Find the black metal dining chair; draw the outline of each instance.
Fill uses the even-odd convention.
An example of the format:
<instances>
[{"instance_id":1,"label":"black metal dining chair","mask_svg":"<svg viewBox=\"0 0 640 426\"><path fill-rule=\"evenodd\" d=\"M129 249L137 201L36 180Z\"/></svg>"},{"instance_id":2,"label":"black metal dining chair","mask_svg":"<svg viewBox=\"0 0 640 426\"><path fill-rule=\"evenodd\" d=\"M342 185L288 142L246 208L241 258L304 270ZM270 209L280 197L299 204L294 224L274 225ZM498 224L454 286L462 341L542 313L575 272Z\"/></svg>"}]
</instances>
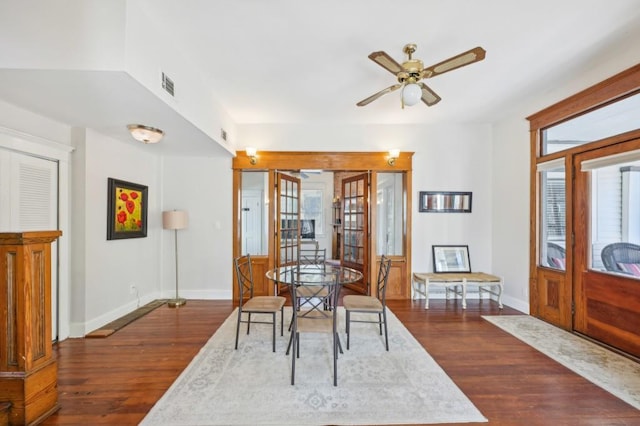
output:
<instances>
[{"instance_id":1,"label":"black metal dining chair","mask_svg":"<svg viewBox=\"0 0 640 426\"><path fill-rule=\"evenodd\" d=\"M247 323L247 336L250 331L250 327L252 323L272 324L273 330L273 353L276 349L276 315L279 310L281 316L281 337L283 334L283 315L286 298L281 296L254 296L254 286L251 256L249 254L236 258L234 261L239 292L239 302L235 344L235 349L238 349L239 332L241 323ZM273 317L271 321L260 321L252 320L252 314L269 314ZM246 319L242 317L246 313Z\"/></svg>"},{"instance_id":2,"label":"black metal dining chair","mask_svg":"<svg viewBox=\"0 0 640 426\"><path fill-rule=\"evenodd\" d=\"M346 315L347 350L349 348L352 322L367 323L378 323L381 336L384 328L384 333L386 350L389 351L386 309L386 291L390 268L392 260L382 255L377 278L377 292L376 296L359 295L348 295L343 297L343 303ZM360 318L356 320L351 317L352 313L364 314L364 317L369 319ZM376 315L378 319L371 319L370 314Z\"/></svg>"},{"instance_id":3,"label":"black metal dining chair","mask_svg":"<svg viewBox=\"0 0 640 426\"><path fill-rule=\"evenodd\" d=\"M296 360L300 355L300 335L307 333L324 333L332 335L333 374L334 386L337 386L337 365L338 351L342 353L337 326L337 309L326 310L325 306L336 306L342 285L336 282L326 282L316 285L302 285L290 284L290 290L293 301L298 301L293 308L293 313L290 344L287 355L293 347L291 377L291 384L295 385L295 372ZM303 298L298 294L302 288L305 294ZM304 309L300 305L300 300L304 300Z\"/></svg>"}]
</instances>

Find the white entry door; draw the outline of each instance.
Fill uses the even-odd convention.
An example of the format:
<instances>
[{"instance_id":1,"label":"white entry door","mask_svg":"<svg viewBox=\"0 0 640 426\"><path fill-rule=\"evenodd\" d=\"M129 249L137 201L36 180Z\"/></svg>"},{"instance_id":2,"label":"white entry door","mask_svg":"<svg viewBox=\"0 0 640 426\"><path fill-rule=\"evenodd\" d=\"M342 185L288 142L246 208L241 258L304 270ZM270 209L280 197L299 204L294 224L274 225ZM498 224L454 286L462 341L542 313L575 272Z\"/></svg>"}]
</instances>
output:
<instances>
[{"instance_id":1,"label":"white entry door","mask_svg":"<svg viewBox=\"0 0 640 426\"><path fill-rule=\"evenodd\" d=\"M58 162L7 150L0 149L0 232L16 232L50 230L58 229ZM58 333L58 275L57 271L58 263L57 241L51 246L52 264L51 282L52 308L52 338L57 341Z\"/></svg>"}]
</instances>

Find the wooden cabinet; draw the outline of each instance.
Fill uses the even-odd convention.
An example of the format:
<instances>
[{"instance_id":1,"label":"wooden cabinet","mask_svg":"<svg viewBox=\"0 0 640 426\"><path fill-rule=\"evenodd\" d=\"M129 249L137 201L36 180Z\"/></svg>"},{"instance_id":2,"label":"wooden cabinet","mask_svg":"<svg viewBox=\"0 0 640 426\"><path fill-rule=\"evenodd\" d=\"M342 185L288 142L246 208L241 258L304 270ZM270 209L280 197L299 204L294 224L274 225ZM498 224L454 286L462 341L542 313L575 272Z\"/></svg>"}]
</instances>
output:
<instances>
[{"instance_id":1,"label":"wooden cabinet","mask_svg":"<svg viewBox=\"0 0 640 426\"><path fill-rule=\"evenodd\" d=\"M9 402L11 406L9 413L9 424L31 425L39 423L59 408L57 397L57 364L52 355L51 282L51 243L61 235L61 231L40 231L17 233L0 233L0 321L6 329L0 335L0 402Z\"/></svg>"}]
</instances>

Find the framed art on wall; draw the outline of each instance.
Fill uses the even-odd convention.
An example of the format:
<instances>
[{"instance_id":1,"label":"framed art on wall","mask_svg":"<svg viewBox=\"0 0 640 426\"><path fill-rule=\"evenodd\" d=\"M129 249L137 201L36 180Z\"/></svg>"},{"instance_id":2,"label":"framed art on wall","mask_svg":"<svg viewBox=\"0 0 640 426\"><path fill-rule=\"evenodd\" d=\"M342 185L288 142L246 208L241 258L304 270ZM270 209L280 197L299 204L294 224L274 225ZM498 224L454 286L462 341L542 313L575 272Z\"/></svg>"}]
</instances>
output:
<instances>
[{"instance_id":1,"label":"framed art on wall","mask_svg":"<svg viewBox=\"0 0 640 426\"><path fill-rule=\"evenodd\" d=\"M471 213L472 201L472 192L437 191L419 191L419 212L452 213Z\"/></svg>"},{"instance_id":2,"label":"framed art on wall","mask_svg":"<svg viewBox=\"0 0 640 426\"><path fill-rule=\"evenodd\" d=\"M449 273L454 272L471 273L468 245L435 245L432 246L433 256L433 267L435 273Z\"/></svg>"},{"instance_id":3,"label":"framed art on wall","mask_svg":"<svg viewBox=\"0 0 640 426\"><path fill-rule=\"evenodd\" d=\"M147 237L147 217L148 195L148 187L143 185L124 181L112 178L108 178L107 233L107 240Z\"/></svg>"}]
</instances>

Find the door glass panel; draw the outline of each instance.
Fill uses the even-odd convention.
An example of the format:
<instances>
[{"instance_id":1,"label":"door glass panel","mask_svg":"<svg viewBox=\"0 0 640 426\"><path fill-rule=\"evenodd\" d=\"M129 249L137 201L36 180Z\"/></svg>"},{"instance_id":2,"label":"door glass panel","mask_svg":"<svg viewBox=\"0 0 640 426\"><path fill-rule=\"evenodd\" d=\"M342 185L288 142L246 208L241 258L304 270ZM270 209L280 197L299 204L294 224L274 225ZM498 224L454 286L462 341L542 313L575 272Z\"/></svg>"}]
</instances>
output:
<instances>
[{"instance_id":1,"label":"door glass panel","mask_svg":"<svg viewBox=\"0 0 640 426\"><path fill-rule=\"evenodd\" d=\"M377 239L376 255L403 255L403 230L404 208L403 185L403 173L377 173L377 227L376 231L377 235Z\"/></svg>"},{"instance_id":2,"label":"door glass panel","mask_svg":"<svg viewBox=\"0 0 640 426\"><path fill-rule=\"evenodd\" d=\"M539 171L541 208L540 215L541 222L540 233L540 255L539 264L544 266L562 270L566 269L565 259L566 231L566 207L565 174L564 166Z\"/></svg>"},{"instance_id":3,"label":"door glass panel","mask_svg":"<svg viewBox=\"0 0 640 426\"><path fill-rule=\"evenodd\" d=\"M278 266L290 265L297 262L300 233L300 224L299 217L300 213L298 209L300 193L300 183L299 179L279 173L278 176L278 187L280 188L278 200L278 223L280 228L279 235L279 257L277 261Z\"/></svg>"},{"instance_id":4,"label":"door glass panel","mask_svg":"<svg viewBox=\"0 0 640 426\"><path fill-rule=\"evenodd\" d=\"M560 151L618 134L637 129L638 125L637 117L640 116L640 93L597 109L543 130L542 139L543 155Z\"/></svg>"},{"instance_id":5,"label":"door glass panel","mask_svg":"<svg viewBox=\"0 0 640 426\"><path fill-rule=\"evenodd\" d=\"M632 276L640 278L640 161L633 161L589 169L590 173L590 201L591 209L589 265L591 269Z\"/></svg>"},{"instance_id":6,"label":"door glass panel","mask_svg":"<svg viewBox=\"0 0 640 426\"><path fill-rule=\"evenodd\" d=\"M242 254L261 255L268 255L268 209L266 199L268 180L268 175L266 172L242 171L241 202L241 246Z\"/></svg>"}]
</instances>

